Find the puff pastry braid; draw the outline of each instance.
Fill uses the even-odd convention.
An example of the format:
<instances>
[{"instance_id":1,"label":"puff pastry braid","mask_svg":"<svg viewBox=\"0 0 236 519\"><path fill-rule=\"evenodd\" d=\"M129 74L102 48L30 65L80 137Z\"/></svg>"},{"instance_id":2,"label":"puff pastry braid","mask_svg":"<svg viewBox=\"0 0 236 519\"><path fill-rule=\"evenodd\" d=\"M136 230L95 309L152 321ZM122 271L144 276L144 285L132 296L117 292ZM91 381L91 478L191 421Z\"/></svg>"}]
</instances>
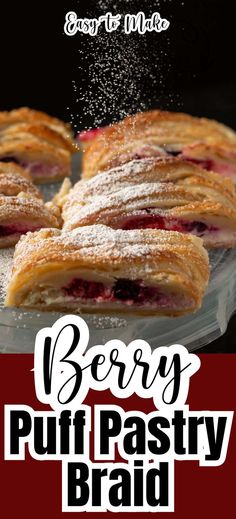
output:
<instances>
[{"instance_id":1,"label":"puff pastry braid","mask_svg":"<svg viewBox=\"0 0 236 519\"><path fill-rule=\"evenodd\" d=\"M210 200L205 196L203 187L194 191L185 188L185 185L176 185L172 183L145 183L125 188L110 195L99 196L94 198L86 205L72 204L72 208L66 204L63 214L64 228L68 230L83 226L97 224L103 224L116 229L143 229L147 228L160 229L167 231L176 231L195 234L203 239L205 246L213 248L220 247L232 247L236 245L236 211L235 196L221 194L220 190L215 189L215 197Z\"/></svg>"},{"instance_id":2,"label":"puff pastry braid","mask_svg":"<svg viewBox=\"0 0 236 519\"><path fill-rule=\"evenodd\" d=\"M193 117L186 114L152 110L154 111L140 113L126 118L121 122L91 133L91 140L89 142L89 133L86 138L86 145L83 164L83 178L89 178L100 172L125 163L136 158L140 159L151 156L177 155L199 164L206 169L215 171L232 178L236 183L236 133L224 125L210 119Z\"/></svg>"},{"instance_id":3,"label":"puff pastry braid","mask_svg":"<svg viewBox=\"0 0 236 519\"><path fill-rule=\"evenodd\" d=\"M15 196L21 193L26 193L37 198L42 198L42 196L38 189L33 184L29 174L23 168L18 165L14 163L0 163L0 195L11 196Z\"/></svg>"},{"instance_id":4,"label":"puff pastry braid","mask_svg":"<svg viewBox=\"0 0 236 519\"><path fill-rule=\"evenodd\" d=\"M37 230L42 228L51 227L59 227L59 217L58 210L52 206L45 204L39 199L21 192L18 196L0 196L0 248L13 246L19 239L22 234L26 234L29 231Z\"/></svg>"},{"instance_id":5,"label":"puff pastry braid","mask_svg":"<svg viewBox=\"0 0 236 519\"><path fill-rule=\"evenodd\" d=\"M27 133L22 135L15 133L11 134L0 135L0 161L10 162L14 162L25 168L30 174L32 178L36 183L45 182L51 182L60 180L70 175L71 171L71 153L67 150L56 146L46 141L39 138L38 136Z\"/></svg>"},{"instance_id":6,"label":"puff pastry braid","mask_svg":"<svg viewBox=\"0 0 236 519\"><path fill-rule=\"evenodd\" d=\"M202 241L194 236L156 230L117 231L98 225L67 232L52 230L44 230L34 233L28 233L16 246L12 276L7 291L6 306L19 306L38 309L111 313L119 313L147 315L161 315L180 316L194 311L199 308L207 285L209 274L208 256L202 245Z\"/></svg>"},{"instance_id":7,"label":"puff pastry braid","mask_svg":"<svg viewBox=\"0 0 236 519\"><path fill-rule=\"evenodd\" d=\"M157 182L171 182L193 193L200 193L203 198L208 198L229 206L236 209L236 202L235 189L231 180L212 172L208 172L192 163L178 158L166 157L168 158L148 158L140 160L135 160L97 175L88 180L82 180L76 183L67 196L62 197L59 205L63 205L63 212L65 220L69 219L77 209L78 204L83 205L91 202L94 197L101 196L109 196L126 187L134 187L140 184L147 184Z\"/></svg>"}]
</instances>

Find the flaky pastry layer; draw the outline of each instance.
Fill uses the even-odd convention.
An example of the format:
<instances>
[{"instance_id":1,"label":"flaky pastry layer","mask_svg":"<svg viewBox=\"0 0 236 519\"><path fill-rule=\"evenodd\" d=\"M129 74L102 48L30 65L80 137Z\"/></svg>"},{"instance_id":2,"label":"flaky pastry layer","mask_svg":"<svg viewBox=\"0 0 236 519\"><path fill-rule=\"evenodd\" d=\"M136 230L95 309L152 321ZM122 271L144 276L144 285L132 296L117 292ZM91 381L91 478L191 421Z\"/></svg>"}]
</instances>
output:
<instances>
[{"instance_id":1,"label":"flaky pastry layer","mask_svg":"<svg viewBox=\"0 0 236 519\"><path fill-rule=\"evenodd\" d=\"M29 231L49 227L59 227L60 217L58 210L52 206L43 203L43 201L25 193L21 193L17 196L0 196L0 248L12 246L18 241L21 235Z\"/></svg>"},{"instance_id":2,"label":"flaky pastry layer","mask_svg":"<svg viewBox=\"0 0 236 519\"><path fill-rule=\"evenodd\" d=\"M141 184L150 184L155 182L172 183L183 188L191 193L197 193L201 195L202 199L208 199L216 201L231 208L236 210L236 199L234 186L231 180L214 173L209 172L190 162L177 158L148 158L140 160L135 160L116 168L107 171L88 180L82 180L76 183L67 196L62 200L64 221L68 221L78 209L78 205L85 205L92 202L97 196L105 196L109 199L110 195L114 194L124 188L131 187L135 188Z\"/></svg>"},{"instance_id":3,"label":"flaky pastry layer","mask_svg":"<svg viewBox=\"0 0 236 519\"><path fill-rule=\"evenodd\" d=\"M51 127L43 123L17 123L0 130L0 141L4 141L4 139L12 137L16 137L23 140L29 138L29 136L34 136L43 141L45 141L52 145L56 146L58 148L67 149L70 153L74 153L77 149L75 142L65 137L63 133L57 131Z\"/></svg>"},{"instance_id":4,"label":"flaky pastry layer","mask_svg":"<svg viewBox=\"0 0 236 519\"><path fill-rule=\"evenodd\" d=\"M215 199L210 200L205 197L204 190L192 190L185 189L185 185L176 185L172 183L159 183L155 182L130 186L108 196L106 195L95 197L86 205L74 204L70 207L66 205L63 213L64 225L64 230L71 230L82 226L98 224L103 224L116 229L133 229L149 227L170 230L176 230L195 233L203 239L206 247L231 247L236 245L236 205L233 195L223 203L219 193L220 203ZM222 232L227 233L222 237Z\"/></svg>"},{"instance_id":5,"label":"flaky pastry layer","mask_svg":"<svg viewBox=\"0 0 236 519\"><path fill-rule=\"evenodd\" d=\"M29 174L24 169L17 165L13 163L0 163L0 195L11 196L16 196L21 193L25 193L31 196L38 198L43 198L40 192L33 184Z\"/></svg>"},{"instance_id":6,"label":"flaky pastry layer","mask_svg":"<svg viewBox=\"0 0 236 519\"><path fill-rule=\"evenodd\" d=\"M83 310L87 312L118 312L148 315L183 315L199 308L208 282L209 274L208 256L199 238L174 232L166 232L154 230L116 231L101 225L97 225L68 232L53 230L44 230L34 233L29 233L21 239L15 250L13 272L7 291L6 306L18 306L48 309ZM120 292L117 297L107 298L107 293L117 282L121 282L126 290L138 285L141 290L150 294L155 290L159 291L163 307L150 303L150 297L141 304L136 304L129 299L119 298ZM93 297L87 292L78 297L74 291L70 294L69 288L78 280L86 286L104 288L102 297ZM176 302L172 308L163 303L163 293L168 300ZM182 302L178 308L177 300Z\"/></svg>"},{"instance_id":7,"label":"flaky pastry layer","mask_svg":"<svg viewBox=\"0 0 236 519\"><path fill-rule=\"evenodd\" d=\"M217 148L225 154L226 159L233 160L233 165L236 160L235 148L236 142L236 133L232 130L224 125L215 121L204 118L198 118L185 114L170 112L164 112L157 110L140 113L126 118L119 123L110 126L95 134L96 135L86 147L84 154L83 167L83 177L88 178L98 173L127 162L136 158L140 158L150 156L159 156L171 152L181 153L183 149L190 145L197 143L203 143L208 145L208 153L211 157L211 146L213 146L212 153L216 153Z\"/></svg>"},{"instance_id":8,"label":"flaky pastry layer","mask_svg":"<svg viewBox=\"0 0 236 519\"><path fill-rule=\"evenodd\" d=\"M14 124L21 123L31 123L35 124L42 123L62 134L66 137L72 137L72 133L71 126L63 121L55 117L49 115L44 112L36 110L26 107L15 109L10 111L6 111L0 112L0 129L3 129Z\"/></svg>"}]
</instances>

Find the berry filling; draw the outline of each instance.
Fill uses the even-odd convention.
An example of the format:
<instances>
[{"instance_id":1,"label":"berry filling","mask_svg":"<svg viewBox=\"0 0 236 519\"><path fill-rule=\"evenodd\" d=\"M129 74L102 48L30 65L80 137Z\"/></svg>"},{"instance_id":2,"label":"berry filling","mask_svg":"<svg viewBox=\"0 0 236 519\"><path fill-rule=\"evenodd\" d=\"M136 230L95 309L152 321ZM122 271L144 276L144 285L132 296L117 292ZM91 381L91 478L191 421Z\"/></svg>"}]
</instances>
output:
<instances>
[{"instance_id":1,"label":"berry filling","mask_svg":"<svg viewBox=\"0 0 236 519\"><path fill-rule=\"evenodd\" d=\"M183 155L183 158L188 161L192 163L200 166L204 169L208 171L210 171L214 170L214 162L210 159L199 159L193 158L186 156Z\"/></svg>"},{"instance_id":2,"label":"berry filling","mask_svg":"<svg viewBox=\"0 0 236 519\"><path fill-rule=\"evenodd\" d=\"M30 228L23 225L17 224L9 224L11 225L1 226L0 224L0 237L5 237L17 234L25 234L30 231L33 232L40 229L40 227L32 227Z\"/></svg>"},{"instance_id":3,"label":"berry filling","mask_svg":"<svg viewBox=\"0 0 236 519\"><path fill-rule=\"evenodd\" d=\"M55 164L45 164L38 162L34 162L30 163L26 163L22 164L22 166L29 170L33 177L42 176L55 176L61 172L61 168L59 165Z\"/></svg>"},{"instance_id":4,"label":"berry filling","mask_svg":"<svg viewBox=\"0 0 236 519\"><path fill-rule=\"evenodd\" d=\"M88 130L85 130L79 133L77 137L79 141L84 142L89 142L93 140L95 138L101 133L102 133L103 129L107 127L99 127L101 128L96 128Z\"/></svg>"},{"instance_id":5,"label":"berry filling","mask_svg":"<svg viewBox=\"0 0 236 519\"><path fill-rule=\"evenodd\" d=\"M203 236L207 232L212 232L220 230L217 227L210 225L205 224L204 222L194 221L190 222L178 220L179 219L169 218L156 214L150 214L151 209L146 209L146 213L139 217L136 216L132 218L126 219L122 226L122 230L143 229L149 228L152 229L158 229L170 231L176 231L184 233L192 233L198 236Z\"/></svg>"},{"instance_id":6,"label":"berry filling","mask_svg":"<svg viewBox=\"0 0 236 519\"><path fill-rule=\"evenodd\" d=\"M23 161L21 161L15 157L13 156L8 156L10 157L6 157L0 158L0 162L6 162L4 163L13 162L25 168L31 173L33 177L42 176L57 176L61 171L61 166L57 164L44 164L40 162L36 162L27 163Z\"/></svg>"},{"instance_id":7,"label":"berry filling","mask_svg":"<svg viewBox=\"0 0 236 519\"><path fill-rule=\"evenodd\" d=\"M130 306L131 305L143 306L142 305L156 306L164 308L181 308L191 306L191 300L184 295L180 295L168 293L165 294L156 287L147 286L140 280L133 281L126 279L117 279L114 285L110 287L106 287L103 283L78 279L73 279L63 290L66 296L81 300L91 300L96 303L117 302Z\"/></svg>"},{"instance_id":8,"label":"berry filling","mask_svg":"<svg viewBox=\"0 0 236 519\"><path fill-rule=\"evenodd\" d=\"M64 288L66 294L75 298L82 299L97 299L101 297L104 299L105 297L105 288L103 284L98 282L89 281L81 279L74 279L68 286ZM109 290L108 291L110 294ZM109 294L108 295L109 298Z\"/></svg>"}]
</instances>

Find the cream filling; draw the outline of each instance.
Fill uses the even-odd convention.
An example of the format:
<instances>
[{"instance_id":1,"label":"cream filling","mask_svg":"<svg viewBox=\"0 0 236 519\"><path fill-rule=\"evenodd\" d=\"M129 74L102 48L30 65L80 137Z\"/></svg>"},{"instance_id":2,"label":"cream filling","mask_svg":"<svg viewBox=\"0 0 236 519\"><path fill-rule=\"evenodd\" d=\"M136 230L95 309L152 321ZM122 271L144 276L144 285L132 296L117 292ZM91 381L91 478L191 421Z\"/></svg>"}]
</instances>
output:
<instances>
[{"instance_id":1,"label":"cream filling","mask_svg":"<svg viewBox=\"0 0 236 519\"><path fill-rule=\"evenodd\" d=\"M82 299L69 296L64 294L64 291L59 292L53 287L48 287L39 292L31 292L23 303L27 306L36 307L44 304L47 307L63 308L67 307L76 309L80 307L84 309L93 307L95 308L109 310L111 306L116 308L117 310L122 309L126 309L130 307L143 308L148 308L177 311L184 309L193 308L195 305L195 301L189 297L185 296L181 296L181 303L179 300L178 304L174 303L170 294L170 305L164 304L166 305L146 301L142 304L131 302L133 303L128 302L124 303L118 300L106 301L96 301L93 299Z\"/></svg>"},{"instance_id":2,"label":"cream filling","mask_svg":"<svg viewBox=\"0 0 236 519\"><path fill-rule=\"evenodd\" d=\"M116 277L105 275L103 276L95 272L85 270L81 271L72 270L63 272L58 275L58 272L43 275L34 285L36 288L31 289L24 286L21 295L21 301L24 306L35 307L45 306L47 308L71 308L75 309L80 307L84 309L93 307L99 309L109 310L112 306L118 310L127 309L130 307L145 309L145 308L177 311L183 309L190 309L195 307L195 301L185 293L179 295L175 290L173 286L171 291L167 286L156 285L151 285L147 282L147 286L155 288L160 292L160 302L156 301L155 302L146 300L141 304L138 302L126 300L125 302L119 299L103 300L102 297L88 299L84 298L75 297L66 293L65 288L75 279L80 279L93 282L102 283L105 288L111 288L116 281ZM171 299L168 305L168 297Z\"/></svg>"},{"instance_id":3,"label":"cream filling","mask_svg":"<svg viewBox=\"0 0 236 519\"><path fill-rule=\"evenodd\" d=\"M206 245L215 245L219 244L218 247L223 247L232 244L232 245L236 244L236 230L235 232L228 230L219 230L211 232L206 232L202 237L204 240ZM194 234L194 232L191 233Z\"/></svg>"}]
</instances>

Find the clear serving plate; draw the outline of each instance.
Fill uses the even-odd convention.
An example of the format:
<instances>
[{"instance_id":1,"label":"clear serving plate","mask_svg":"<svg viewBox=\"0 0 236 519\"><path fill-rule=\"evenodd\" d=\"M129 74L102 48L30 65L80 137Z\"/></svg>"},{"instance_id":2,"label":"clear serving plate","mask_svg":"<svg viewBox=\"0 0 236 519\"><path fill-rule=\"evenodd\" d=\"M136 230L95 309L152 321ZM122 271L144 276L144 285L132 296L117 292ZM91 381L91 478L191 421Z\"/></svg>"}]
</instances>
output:
<instances>
[{"instance_id":1,"label":"clear serving plate","mask_svg":"<svg viewBox=\"0 0 236 519\"><path fill-rule=\"evenodd\" d=\"M153 348L179 343L186 345L190 351L205 346L220 336L225 332L230 318L236 308L236 249L230 250L219 250L210 252L211 274L209 286L203 302L202 308L196 313L187 317L171 318L154 317L150 318L142 317L134 318L122 316L120 317L88 315L82 315L88 324L90 331L90 346L106 342L111 339L118 338L127 343L136 338L141 338L147 340ZM28 353L33 352L36 333L43 327L52 325L61 314L50 312L27 312L17 309L4 308L3 304L6 279L10 272L13 250L2 250L0 254L0 352L11 352ZM50 199L58 190L61 185L53 184L42 188L46 200ZM79 157L75 157L72 177L74 181L79 178Z\"/></svg>"}]
</instances>

